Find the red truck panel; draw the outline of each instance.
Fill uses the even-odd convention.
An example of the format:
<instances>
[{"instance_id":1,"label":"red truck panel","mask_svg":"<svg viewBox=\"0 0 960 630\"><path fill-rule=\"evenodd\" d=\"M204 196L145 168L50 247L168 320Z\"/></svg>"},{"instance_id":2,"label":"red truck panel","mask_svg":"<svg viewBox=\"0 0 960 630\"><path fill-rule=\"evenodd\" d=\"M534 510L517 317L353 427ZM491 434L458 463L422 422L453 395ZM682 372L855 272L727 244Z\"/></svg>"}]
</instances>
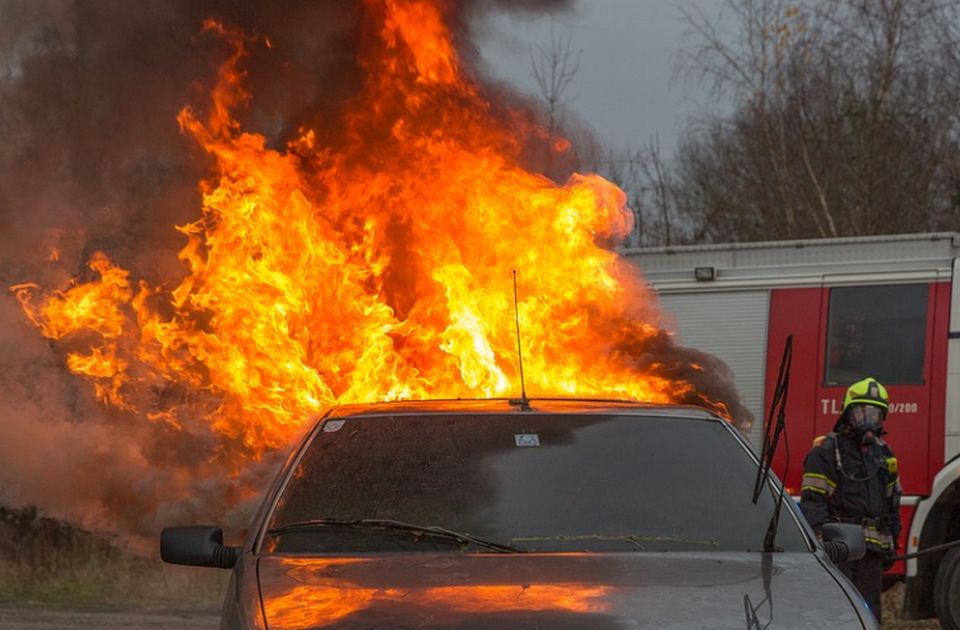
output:
<instances>
[{"instance_id":1,"label":"red truck panel","mask_svg":"<svg viewBox=\"0 0 960 630\"><path fill-rule=\"evenodd\" d=\"M819 288L775 289L771 291L765 390L765 400L768 405L774 387L784 342L788 334L794 335L794 353L789 397L787 406L788 426L789 468L784 479L791 494L799 494L803 460L815 437L830 432L841 410L846 387L826 386L824 375L829 297L829 287ZM920 385L887 385L892 404L886 425L889 434L885 437L898 456L905 495L929 495L933 477L943 464L946 365L950 283L930 283L924 366L924 383ZM782 450L774 464L774 471L783 476L786 455Z\"/></svg>"},{"instance_id":2,"label":"red truck panel","mask_svg":"<svg viewBox=\"0 0 960 630\"><path fill-rule=\"evenodd\" d=\"M782 444L773 465L773 470L784 479L789 492L795 495L799 494L804 457L816 435L814 427L817 379L819 372L817 363L821 312L824 292L821 288L772 289L770 300L765 390L765 410L771 399L785 342L788 335L793 334L793 355L790 386L786 410L787 420L786 443ZM789 469L784 477L784 468L789 447ZM758 418L757 422L764 422L764 418Z\"/></svg>"}]
</instances>

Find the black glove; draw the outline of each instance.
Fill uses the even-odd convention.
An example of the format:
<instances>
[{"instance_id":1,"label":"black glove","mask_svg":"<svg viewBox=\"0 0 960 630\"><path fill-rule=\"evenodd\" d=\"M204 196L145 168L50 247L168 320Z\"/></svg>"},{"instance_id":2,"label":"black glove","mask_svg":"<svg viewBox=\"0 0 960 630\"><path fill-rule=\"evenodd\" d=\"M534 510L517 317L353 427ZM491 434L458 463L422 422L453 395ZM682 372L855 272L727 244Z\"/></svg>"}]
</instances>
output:
<instances>
[{"instance_id":1,"label":"black glove","mask_svg":"<svg viewBox=\"0 0 960 630\"><path fill-rule=\"evenodd\" d=\"M898 555L898 544L895 539L885 552L883 562L883 570L886 571L893 567L896 561L893 558Z\"/></svg>"}]
</instances>

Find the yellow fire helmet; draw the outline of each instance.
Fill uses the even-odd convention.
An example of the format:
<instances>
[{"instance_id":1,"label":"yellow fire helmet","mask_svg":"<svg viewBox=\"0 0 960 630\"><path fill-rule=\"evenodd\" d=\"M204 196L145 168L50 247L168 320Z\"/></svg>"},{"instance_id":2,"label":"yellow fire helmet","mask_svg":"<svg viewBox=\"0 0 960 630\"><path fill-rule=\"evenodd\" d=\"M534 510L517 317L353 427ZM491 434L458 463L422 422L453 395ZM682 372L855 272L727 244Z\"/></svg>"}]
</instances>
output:
<instances>
[{"instance_id":1,"label":"yellow fire helmet","mask_svg":"<svg viewBox=\"0 0 960 630\"><path fill-rule=\"evenodd\" d=\"M876 406L886 410L888 409L888 396L886 388L876 380L868 377L851 385L847 390L843 406L844 413L851 404L867 404Z\"/></svg>"}]
</instances>

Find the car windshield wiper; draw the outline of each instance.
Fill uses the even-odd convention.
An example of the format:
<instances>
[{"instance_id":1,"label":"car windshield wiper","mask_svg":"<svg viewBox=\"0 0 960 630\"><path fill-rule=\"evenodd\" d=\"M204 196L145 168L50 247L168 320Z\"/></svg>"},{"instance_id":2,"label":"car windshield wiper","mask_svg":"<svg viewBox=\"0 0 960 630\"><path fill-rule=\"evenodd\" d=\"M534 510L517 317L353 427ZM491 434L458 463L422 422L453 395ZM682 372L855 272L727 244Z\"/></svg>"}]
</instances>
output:
<instances>
[{"instance_id":1,"label":"car windshield wiper","mask_svg":"<svg viewBox=\"0 0 960 630\"><path fill-rule=\"evenodd\" d=\"M642 551L647 551L642 543L647 542L675 542L689 544L712 546L719 546L719 541L694 539L680 537L643 535L619 535L586 534L584 535L567 535L520 537L513 538L510 542L531 542L552 541L569 542L592 541L604 541L625 542L631 544L636 548Z\"/></svg>"},{"instance_id":2,"label":"car windshield wiper","mask_svg":"<svg viewBox=\"0 0 960 630\"><path fill-rule=\"evenodd\" d=\"M268 529L267 533L273 536L277 536L286 534L337 528L349 528L409 533L417 537L426 537L454 541L465 545L470 544L502 553L524 553L524 551L511 545L487 540L464 533L454 531L438 526L428 526L412 524L389 519L335 519L323 518L296 522L282 525Z\"/></svg>"},{"instance_id":3,"label":"car windshield wiper","mask_svg":"<svg viewBox=\"0 0 960 630\"><path fill-rule=\"evenodd\" d=\"M785 495L785 484L781 484L779 494L775 490L770 471L781 437L786 441L786 419L785 415L786 401L789 390L790 374L792 359L792 335L788 335L786 341L770 406L761 448L760 460L752 498L752 501L756 506L764 485L769 486L776 502L764 538L763 552L768 553L782 550L776 546L776 538L779 528L779 519ZM785 472L789 470L789 447L786 452Z\"/></svg>"}]
</instances>

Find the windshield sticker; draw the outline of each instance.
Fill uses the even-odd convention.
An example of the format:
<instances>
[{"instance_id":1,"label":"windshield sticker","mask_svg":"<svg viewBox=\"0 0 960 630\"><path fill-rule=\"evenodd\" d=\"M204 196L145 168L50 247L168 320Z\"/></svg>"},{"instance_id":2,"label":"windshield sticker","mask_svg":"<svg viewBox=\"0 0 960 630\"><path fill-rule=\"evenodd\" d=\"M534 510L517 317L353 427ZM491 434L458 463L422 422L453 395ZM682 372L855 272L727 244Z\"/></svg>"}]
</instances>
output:
<instances>
[{"instance_id":1,"label":"windshield sticker","mask_svg":"<svg viewBox=\"0 0 960 630\"><path fill-rule=\"evenodd\" d=\"M329 420L323 424L323 432L335 432L340 430L345 424L345 420L339 419L341 420Z\"/></svg>"},{"instance_id":2,"label":"windshield sticker","mask_svg":"<svg viewBox=\"0 0 960 630\"><path fill-rule=\"evenodd\" d=\"M515 443L517 447L535 447L540 446L539 436L536 434L515 434Z\"/></svg>"}]
</instances>

